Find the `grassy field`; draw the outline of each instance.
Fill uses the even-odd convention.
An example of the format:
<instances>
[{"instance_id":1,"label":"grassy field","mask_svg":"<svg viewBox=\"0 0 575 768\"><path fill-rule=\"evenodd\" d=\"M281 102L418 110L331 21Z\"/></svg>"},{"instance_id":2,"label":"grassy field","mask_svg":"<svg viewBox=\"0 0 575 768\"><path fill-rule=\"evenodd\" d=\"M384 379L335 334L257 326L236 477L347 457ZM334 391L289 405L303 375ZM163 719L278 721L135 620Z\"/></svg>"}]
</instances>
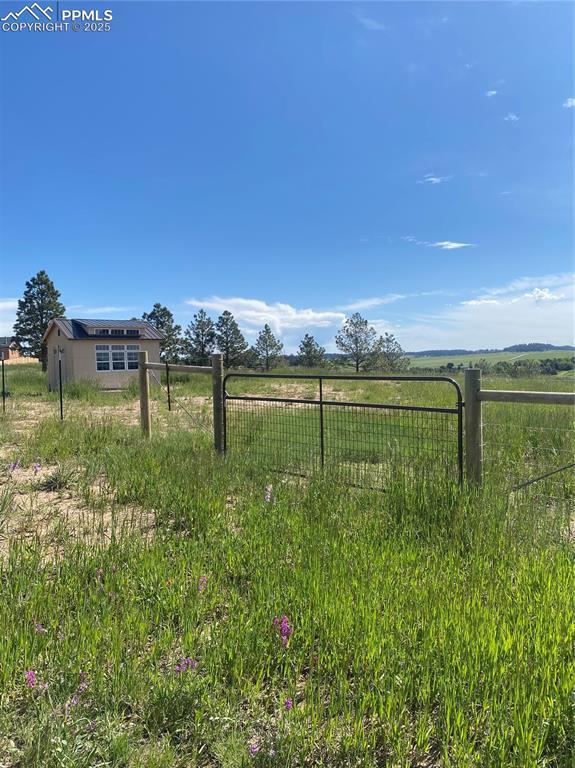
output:
<instances>
[{"instance_id":1,"label":"grassy field","mask_svg":"<svg viewBox=\"0 0 575 768\"><path fill-rule=\"evenodd\" d=\"M575 350L550 350L541 352L493 352L461 355L441 356L411 356L411 363L412 367L432 368L438 368L452 362L455 366L461 365L467 367L471 364L477 364L479 360L483 359L492 364L499 362L513 362L521 360L533 360L554 359L569 360L575 356Z\"/></svg>"},{"instance_id":2,"label":"grassy field","mask_svg":"<svg viewBox=\"0 0 575 768\"><path fill-rule=\"evenodd\" d=\"M391 473L382 492L343 484L335 465L301 479L272 472L263 459L239 444L223 459L211 451L208 378L173 379L177 406L168 414L162 389L154 389L152 441L146 443L138 433L136 392L104 393L88 386L67 390L65 422L57 420L58 403L35 368L11 375L7 414L1 423L3 469L0 502L0 766L168 768L257 766L540 767L572 768L575 752L575 568L569 528L575 490L569 472L510 496L510 481L567 461L573 454L573 414L566 409L489 404L485 410L488 483L480 495L427 472L425 451L409 460L414 471ZM327 391L333 399L452 405L453 393L436 385L334 382ZM315 382L230 381L230 391L314 397ZM546 377L541 380L497 380L496 387L571 390L566 379ZM272 421L290 444L303 425L277 426L286 414L275 409ZM345 445L354 426L348 420L333 438L333 447Z\"/></svg>"}]
</instances>

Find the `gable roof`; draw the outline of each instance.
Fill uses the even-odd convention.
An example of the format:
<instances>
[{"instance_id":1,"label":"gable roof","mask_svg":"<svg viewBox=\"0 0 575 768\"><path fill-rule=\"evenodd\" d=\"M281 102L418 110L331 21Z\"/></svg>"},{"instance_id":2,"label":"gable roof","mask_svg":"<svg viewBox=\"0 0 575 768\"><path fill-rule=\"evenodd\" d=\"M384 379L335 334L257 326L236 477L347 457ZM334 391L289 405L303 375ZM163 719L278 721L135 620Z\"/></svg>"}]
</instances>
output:
<instances>
[{"instance_id":1,"label":"gable roof","mask_svg":"<svg viewBox=\"0 0 575 768\"><path fill-rule=\"evenodd\" d=\"M16 343L13 336L0 336L0 347L4 347L9 346Z\"/></svg>"},{"instance_id":2,"label":"gable roof","mask_svg":"<svg viewBox=\"0 0 575 768\"><path fill-rule=\"evenodd\" d=\"M134 338L162 341L164 337L151 323L141 320L105 320L56 318L51 320L43 336L42 341L44 341L54 326L69 340L102 339L112 339L125 338L121 335L105 334L101 331L108 329L117 329L125 332L129 330L138 330L138 335L130 335L129 338Z\"/></svg>"}]
</instances>

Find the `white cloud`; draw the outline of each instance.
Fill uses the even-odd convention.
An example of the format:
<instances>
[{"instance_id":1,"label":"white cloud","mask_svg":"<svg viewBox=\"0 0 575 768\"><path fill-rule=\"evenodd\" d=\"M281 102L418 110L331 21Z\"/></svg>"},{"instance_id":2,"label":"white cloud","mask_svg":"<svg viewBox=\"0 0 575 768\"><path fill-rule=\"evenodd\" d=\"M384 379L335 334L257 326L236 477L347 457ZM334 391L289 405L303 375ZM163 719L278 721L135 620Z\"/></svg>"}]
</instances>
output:
<instances>
[{"instance_id":1,"label":"white cloud","mask_svg":"<svg viewBox=\"0 0 575 768\"><path fill-rule=\"evenodd\" d=\"M13 332L13 326L16 319L16 312L18 305L18 299L12 298L0 298L0 335L11 335ZM103 315L126 314L134 312L134 308L126 307L103 306L101 307L86 307L82 305L72 305L67 307L68 316L73 313L77 316L89 317L94 316Z\"/></svg>"},{"instance_id":2,"label":"white cloud","mask_svg":"<svg viewBox=\"0 0 575 768\"><path fill-rule=\"evenodd\" d=\"M568 108L574 108L575 106L575 98L570 97L566 99L563 103L563 107Z\"/></svg>"},{"instance_id":3,"label":"white cloud","mask_svg":"<svg viewBox=\"0 0 575 768\"><path fill-rule=\"evenodd\" d=\"M485 95L489 98L491 98L497 95L498 91L496 90L488 90Z\"/></svg>"},{"instance_id":4,"label":"white cloud","mask_svg":"<svg viewBox=\"0 0 575 768\"><path fill-rule=\"evenodd\" d=\"M260 329L267 323L278 334L289 330L332 326L341 324L345 319L345 314L341 311L330 310L326 311L320 311L309 308L300 309L288 304L278 302L271 304L261 300L236 297L227 298L216 296L212 296L204 299L187 299L186 304L220 313L226 310L231 312L240 325L245 325Z\"/></svg>"},{"instance_id":5,"label":"white cloud","mask_svg":"<svg viewBox=\"0 0 575 768\"><path fill-rule=\"evenodd\" d=\"M562 288L571 285L575 276L571 273L554 273L538 277L522 276L502 286L483 289L481 292L482 297L491 297L516 294L538 288Z\"/></svg>"},{"instance_id":6,"label":"white cloud","mask_svg":"<svg viewBox=\"0 0 575 768\"><path fill-rule=\"evenodd\" d=\"M406 242L417 245L426 246L430 245L431 244L427 241L423 241L418 239L411 235L405 235L407 236L403 236L400 238Z\"/></svg>"},{"instance_id":7,"label":"white cloud","mask_svg":"<svg viewBox=\"0 0 575 768\"><path fill-rule=\"evenodd\" d=\"M403 299L407 298L407 294L399 294L395 293L380 297L367 298L363 299L359 299L348 304L338 306L336 309L344 311L356 311L368 309L378 306L394 303Z\"/></svg>"},{"instance_id":8,"label":"white cloud","mask_svg":"<svg viewBox=\"0 0 575 768\"><path fill-rule=\"evenodd\" d=\"M561 293L553 293L547 288L541 288L537 287L530 292L523 294L522 298L530 298L536 301L557 301L561 300L565 298L565 294ZM516 299L517 301L521 299Z\"/></svg>"},{"instance_id":9,"label":"white cloud","mask_svg":"<svg viewBox=\"0 0 575 768\"><path fill-rule=\"evenodd\" d=\"M574 298L573 275L558 274L539 277L519 278L504 286L492 289L490 293L449 306L436 313L407 320L405 324L397 324L391 328L404 348L411 350L438 348L484 348L503 347L515 343L538 341L559 344L573 343L574 315ZM548 285L552 285L560 290L551 291Z\"/></svg>"},{"instance_id":10,"label":"white cloud","mask_svg":"<svg viewBox=\"0 0 575 768\"><path fill-rule=\"evenodd\" d=\"M453 250L468 247L474 247L475 244L459 242L449 241L439 241L441 242L430 243L429 246L440 248L446 250Z\"/></svg>"},{"instance_id":11,"label":"white cloud","mask_svg":"<svg viewBox=\"0 0 575 768\"><path fill-rule=\"evenodd\" d=\"M361 311L378 333L393 332L405 349L414 350L436 348L478 348L501 347L526 341L540 341L558 344L572 343L574 323L574 275L569 273L556 273L540 276L522 276L502 285L478 290L475 295L462 296L460 300L423 314L412 313L394 314L387 318L378 317L377 307L388 306L400 301L435 294L441 295L444 291L432 291L425 293L391 293L376 297L363 298L323 310L296 308L288 304L272 303L257 299L210 297L202 300L190 299L186 304L220 313L226 309L232 312L251 342L264 323L268 323L276 334L281 334L287 351L295 350L302 334L308 330L317 334L318 340L331 351L335 351L333 340L337 330L352 311Z\"/></svg>"},{"instance_id":12,"label":"white cloud","mask_svg":"<svg viewBox=\"0 0 575 768\"><path fill-rule=\"evenodd\" d=\"M423 178L417 181L418 184L432 184L434 185L443 183L452 179L454 177L450 175L446 176L438 176L432 173L427 173L429 174L425 174Z\"/></svg>"},{"instance_id":13,"label":"white cloud","mask_svg":"<svg viewBox=\"0 0 575 768\"><path fill-rule=\"evenodd\" d=\"M519 121L519 117L514 113L513 112L509 112L503 119L504 121L511 122L515 122Z\"/></svg>"},{"instance_id":14,"label":"white cloud","mask_svg":"<svg viewBox=\"0 0 575 768\"><path fill-rule=\"evenodd\" d=\"M18 305L18 299L10 298L0 298L0 335L11 335L13 332L13 327L16 317L16 312Z\"/></svg>"},{"instance_id":15,"label":"white cloud","mask_svg":"<svg viewBox=\"0 0 575 768\"><path fill-rule=\"evenodd\" d=\"M406 242L420 246L433 247L445 250L454 250L466 247L474 247L475 244L447 240L445 241L432 242L418 239L411 235L407 235L400 238Z\"/></svg>"},{"instance_id":16,"label":"white cloud","mask_svg":"<svg viewBox=\"0 0 575 768\"><path fill-rule=\"evenodd\" d=\"M530 291L519 296L515 296L503 298L494 298L484 297L461 302L465 305L475 306L488 304L493 305L513 304L528 299L538 302L545 301L559 301L565 298L565 293L553 293L547 288L541 288L537 287Z\"/></svg>"},{"instance_id":17,"label":"white cloud","mask_svg":"<svg viewBox=\"0 0 575 768\"><path fill-rule=\"evenodd\" d=\"M366 15L363 11L355 11L351 13L356 19L366 30L371 31L385 32L388 29L386 25L382 22Z\"/></svg>"}]
</instances>

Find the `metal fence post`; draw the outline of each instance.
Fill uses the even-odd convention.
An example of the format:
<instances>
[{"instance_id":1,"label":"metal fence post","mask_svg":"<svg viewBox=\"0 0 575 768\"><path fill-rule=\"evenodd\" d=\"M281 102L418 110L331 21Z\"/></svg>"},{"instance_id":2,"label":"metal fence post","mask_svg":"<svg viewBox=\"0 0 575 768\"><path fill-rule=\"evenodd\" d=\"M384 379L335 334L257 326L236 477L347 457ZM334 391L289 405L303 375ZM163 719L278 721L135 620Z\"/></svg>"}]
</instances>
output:
<instances>
[{"instance_id":1,"label":"metal fence post","mask_svg":"<svg viewBox=\"0 0 575 768\"><path fill-rule=\"evenodd\" d=\"M482 480L483 444L482 403L478 396L481 389L481 370L477 368L470 368L465 370L465 389L464 393L465 403L465 435L466 473L468 483L480 487Z\"/></svg>"},{"instance_id":2,"label":"metal fence post","mask_svg":"<svg viewBox=\"0 0 575 768\"><path fill-rule=\"evenodd\" d=\"M321 466L324 467L325 457L324 432L324 422L323 399L323 381L321 377L319 377L319 405L320 427L320 456Z\"/></svg>"},{"instance_id":3,"label":"metal fence post","mask_svg":"<svg viewBox=\"0 0 575 768\"><path fill-rule=\"evenodd\" d=\"M171 411L171 401L170 378L170 371L168 362L166 361L165 365L166 369L166 381L167 395L168 407L168 411Z\"/></svg>"},{"instance_id":4,"label":"metal fence post","mask_svg":"<svg viewBox=\"0 0 575 768\"><path fill-rule=\"evenodd\" d=\"M140 351L138 356L139 360L138 371L139 369L139 384L140 406L140 418L142 431L145 437L149 438L151 434L150 399L150 391L149 376L147 367L148 359L148 351Z\"/></svg>"},{"instance_id":5,"label":"metal fence post","mask_svg":"<svg viewBox=\"0 0 575 768\"><path fill-rule=\"evenodd\" d=\"M212 355L212 377L213 399L213 418L214 440L214 447L217 452L223 453L224 449L224 413L223 372L223 356L220 352Z\"/></svg>"},{"instance_id":6,"label":"metal fence post","mask_svg":"<svg viewBox=\"0 0 575 768\"><path fill-rule=\"evenodd\" d=\"M63 392L62 369L62 361L61 356L63 350L58 346L58 366L59 388L59 400L60 416L60 420L64 420L63 403Z\"/></svg>"},{"instance_id":7,"label":"metal fence post","mask_svg":"<svg viewBox=\"0 0 575 768\"><path fill-rule=\"evenodd\" d=\"M2 408L4 414L6 410L6 401L5 378L5 365L4 358L3 356L1 361L2 383Z\"/></svg>"}]
</instances>

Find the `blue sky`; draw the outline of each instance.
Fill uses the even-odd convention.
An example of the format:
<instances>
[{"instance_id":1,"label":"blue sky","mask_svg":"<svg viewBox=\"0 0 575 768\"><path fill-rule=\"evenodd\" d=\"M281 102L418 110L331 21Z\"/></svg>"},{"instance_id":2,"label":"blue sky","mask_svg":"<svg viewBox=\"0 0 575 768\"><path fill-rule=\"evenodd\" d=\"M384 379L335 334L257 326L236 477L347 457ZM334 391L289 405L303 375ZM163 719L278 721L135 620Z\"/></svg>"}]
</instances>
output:
<instances>
[{"instance_id":1,"label":"blue sky","mask_svg":"<svg viewBox=\"0 0 575 768\"><path fill-rule=\"evenodd\" d=\"M8 333L26 280L46 268L72 317L127 317L147 311L156 300L169 306L184 326L201 305L215 315L230 308L250 339L268 321L291 351L308 331L332 350L334 334L346 316L357 309L381 331L393 331L405 349L494 347L530 340L571 343L573 335L573 134L575 110L572 4L561 2L393 2L371 3L131 2L95 4L60 3L60 8L112 8L112 31L97 33L0 32L2 133L0 333ZM25 4L0 2L1 16Z\"/></svg>"}]
</instances>

